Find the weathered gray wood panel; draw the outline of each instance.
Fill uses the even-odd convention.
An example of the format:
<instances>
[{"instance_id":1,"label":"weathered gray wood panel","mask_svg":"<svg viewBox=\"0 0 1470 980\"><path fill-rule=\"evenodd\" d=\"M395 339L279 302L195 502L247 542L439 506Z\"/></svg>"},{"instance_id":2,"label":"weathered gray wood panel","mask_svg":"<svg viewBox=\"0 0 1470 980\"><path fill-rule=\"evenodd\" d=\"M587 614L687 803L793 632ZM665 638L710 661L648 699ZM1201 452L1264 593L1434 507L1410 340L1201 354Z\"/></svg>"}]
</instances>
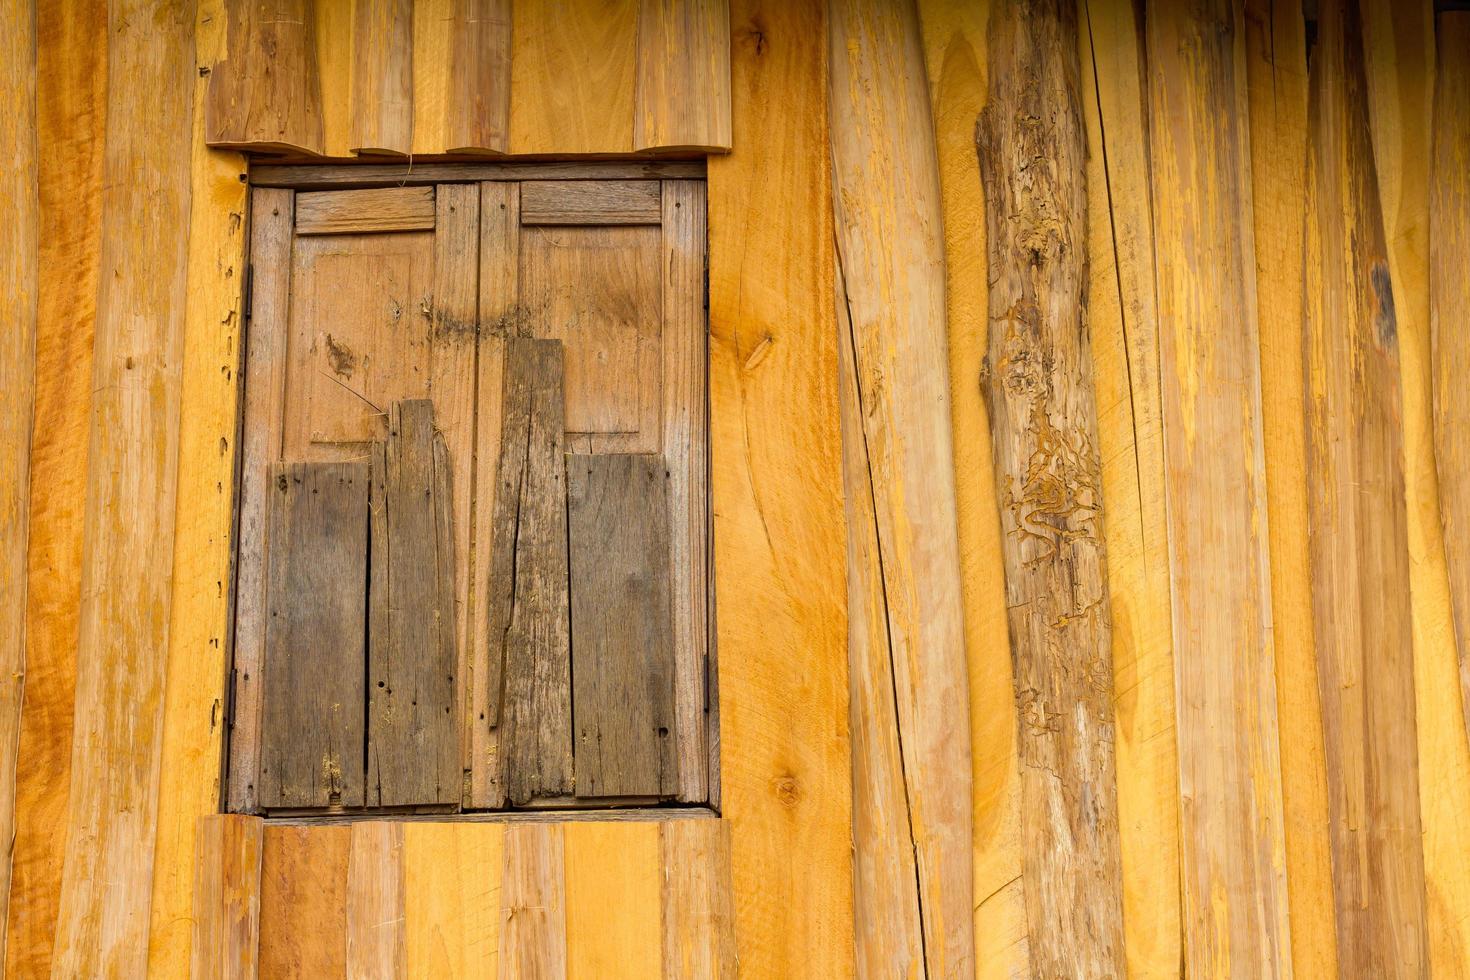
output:
<instances>
[{"instance_id":1,"label":"weathered gray wood panel","mask_svg":"<svg viewBox=\"0 0 1470 980\"><path fill-rule=\"evenodd\" d=\"M367 580L369 468L366 463L280 463L271 468L267 553L267 605L265 629L264 732L258 799L263 807L361 806L364 798L363 697Z\"/></svg>"}]
</instances>

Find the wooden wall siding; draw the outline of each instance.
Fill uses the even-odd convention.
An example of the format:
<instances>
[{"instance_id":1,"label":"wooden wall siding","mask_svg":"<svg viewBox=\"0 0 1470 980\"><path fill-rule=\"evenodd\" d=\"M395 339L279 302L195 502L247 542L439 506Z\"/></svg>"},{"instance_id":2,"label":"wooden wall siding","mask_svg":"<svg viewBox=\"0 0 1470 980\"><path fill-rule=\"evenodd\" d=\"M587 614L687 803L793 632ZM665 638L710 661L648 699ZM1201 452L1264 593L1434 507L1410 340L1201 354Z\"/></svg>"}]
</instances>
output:
<instances>
[{"instance_id":1,"label":"wooden wall siding","mask_svg":"<svg viewBox=\"0 0 1470 980\"><path fill-rule=\"evenodd\" d=\"M198 823L194 894L192 952L189 975L227 980L255 980L258 968L261 880L264 845L264 822L258 817L216 813L199 819Z\"/></svg>"},{"instance_id":2,"label":"wooden wall siding","mask_svg":"<svg viewBox=\"0 0 1470 980\"><path fill-rule=\"evenodd\" d=\"M563 5L489 0L226 0L229 26L226 55L214 64L208 98L209 145L334 157L364 154L420 155L447 153L594 153L724 151L731 147L729 14L726 0L585 0Z\"/></svg>"}]
</instances>

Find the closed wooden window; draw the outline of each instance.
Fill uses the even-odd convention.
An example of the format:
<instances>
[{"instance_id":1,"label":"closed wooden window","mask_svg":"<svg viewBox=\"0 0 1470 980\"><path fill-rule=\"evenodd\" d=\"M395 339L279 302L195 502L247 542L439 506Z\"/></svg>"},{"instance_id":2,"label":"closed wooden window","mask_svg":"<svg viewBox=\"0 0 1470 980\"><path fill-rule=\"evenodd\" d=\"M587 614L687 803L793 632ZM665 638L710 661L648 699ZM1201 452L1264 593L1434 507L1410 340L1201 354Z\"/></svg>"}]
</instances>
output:
<instances>
[{"instance_id":1,"label":"closed wooden window","mask_svg":"<svg viewBox=\"0 0 1470 980\"><path fill-rule=\"evenodd\" d=\"M237 811L451 810L713 802L710 624L704 182L698 179L604 179L561 164L554 179L464 179L414 186L256 189L252 192L251 281L244 384L227 801Z\"/></svg>"}]
</instances>

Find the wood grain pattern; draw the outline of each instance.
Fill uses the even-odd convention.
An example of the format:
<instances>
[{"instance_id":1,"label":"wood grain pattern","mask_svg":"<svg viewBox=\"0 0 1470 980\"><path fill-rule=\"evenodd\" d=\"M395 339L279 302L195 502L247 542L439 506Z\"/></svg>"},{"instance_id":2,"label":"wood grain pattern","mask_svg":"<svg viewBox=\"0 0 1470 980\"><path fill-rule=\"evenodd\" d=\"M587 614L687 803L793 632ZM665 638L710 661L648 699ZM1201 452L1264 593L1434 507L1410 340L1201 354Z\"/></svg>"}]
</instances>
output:
<instances>
[{"instance_id":1,"label":"wood grain pattern","mask_svg":"<svg viewBox=\"0 0 1470 980\"><path fill-rule=\"evenodd\" d=\"M315 30L317 63L321 86L321 109L323 129L323 150L326 156L336 158L352 156L352 131L353 121L352 88L353 19L356 0L311 0Z\"/></svg>"},{"instance_id":2,"label":"wood grain pattern","mask_svg":"<svg viewBox=\"0 0 1470 980\"><path fill-rule=\"evenodd\" d=\"M637 61L633 145L636 150L674 149L729 150L731 146L730 67L730 21L728 0L639 0Z\"/></svg>"},{"instance_id":3,"label":"wood grain pattern","mask_svg":"<svg viewBox=\"0 0 1470 980\"><path fill-rule=\"evenodd\" d=\"M363 747L364 651L367 643L369 466L362 462L345 463L289 463L272 466L267 534L264 696L259 796L262 807L362 806L365 801Z\"/></svg>"},{"instance_id":4,"label":"wood grain pattern","mask_svg":"<svg viewBox=\"0 0 1470 980\"><path fill-rule=\"evenodd\" d=\"M198 824L195 886L194 890L191 976L219 978L223 980L253 980L258 972L261 883L265 823L259 817L217 813L200 818Z\"/></svg>"},{"instance_id":5,"label":"wood grain pattern","mask_svg":"<svg viewBox=\"0 0 1470 980\"><path fill-rule=\"evenodd\" d=\"M1356 0L1323 5L1318 40L1311 62L1306 229L1306 382L1308 505L1314 623L1322 704L1339 964L1349 975L1425 976L1428 958L1415 722L1413 651L1403 467L1402 403L1395 308L1370 138L1361 23Z\"/></svg>"},{"instance_id":6,"label":"wood grain pattern","mask_svg":"<svg viewBox=\"0 0 1470 980\"><path fill-rule=\"evenodd\" d=\"M451 49L454 24L453 0L411 0L411 37L412 61L411 95L413 106L412 142L410 156L439 152L445 145L444 128L448 120L451 79Z\"/></svg>"},{"instance_id":7,"label":"wood grain pattern","mask_svg":"<svg viewBox=\"0 0 1470 980\"><path fill-rule=\"evenodd\" d=\"M451 481L444 438L435 432L433 402L422 398L392 404L387 442L373 448L371 522L372 534L367 647L367 803L373 807L457 803L462 795L462 774L458 735L456 671L458 666L454 604L455 595Z\"/></svg>"},{"instance_id":8,"label":"wood grain pattern","mask_svg":"<svg viewBox=\"0 0 1470 980\"><path fill-rule=\"evenodd\" d=\"M523 225L547 225L658 224L662 217L662 197L659 181L585 181L573 182L528 180L521 183L521 220Z\"/></svg>"},{"instance_id":9,"label":"wood grain pattern","mask_svg":"<svg viewBox=\"0 0 1470 980\"><path fill-rule=\"evenodd\" d=\"M406 975L413 980L434 980L451 977L467 980L493 980L498 974L501 911L500 888L505 829L500 823L406 823L403 827L404 904Z\"/></svg>"},{"instance_id":10,"label":"wood grain pattern","mask_svg":"<svg viewBox=\"0 0 1470 980\"><path fill-rule=\"evenodd\" d=\"M260 908L260 976L285 980L345 980L348 975L347 952L348 884L353 828L346 826L285 826L273 823L265 827Z\"/></svg>"},{"instance_id":11,"label":"wood grain pattern","mask_svg":"<svg viewBox=\"0 0 1470 980\"><path fill-rule=\"evenodd\" d=\"M414 102L413 0L354 0L352 20L351 75L351 148L354 152L408 154L413 146Z\"/></svg>"},{"instance_id":12,"label":"wood grain pattern","mask_svg":"<svg viewBox=\"0 0 1470 980\"><path fill-rule=\"evenodd\" d=\"M427 230L435 229L435 195L433 187L407 187L345 191L325 191L301 193L296 197L295 234L302 235Z\"/></svg>"},{"instance_id":13,"label":"wood grain pattern","mask_svg":"<svg viewBox=\"0 0 1470 980\"><path fill-rule=\"evenodd\" d=\"M674 819L659 822L660 865L663 869L661 895L663 931L663 977L667 980L717 980L738 977L734 930L733 897L730 874L731 827L727 821L702 819Z\"/></svg>"},{"instance_id":14,"label":"wood grain pattern","mask_svg":"<svg viewBox=\"0 0 1470 980\"><path fill-rule=\"evenodd\" d=\"M499 697L492 696L489 723L499 728L499 749L506 795L512 804L523 805L537 797L567 795L573 790L565 463L563 459L562 358L560 342L516 338L506 344L501 445L498 468L489 605L492 675L498 670Z\"/></svg>"},{"instance_id":15,"label":"wood grain pattern","mask_svg":"<svg viewBox=\"0 0 1470 980\"><path fill-rule=\"evenodd\" d=\"M258 187L289 187L307 189L358 186L406 186L465 181L512 181L545 179L580 180L699 179L706 175L705 160L648 160L598 160L506 162L369 164L323 165L261 164L251 170L251 183Z\"/></svg>"},{"instance_id":16,"label":"wood grain pattern","mask_svg":"<svg viewBox=\"0 0 1470 980\"><path fill-rule=\"evenodd\" d=\"M505 828L504 865L501 877L501 935L499 958L501 980L565 980L567 976L567 902L565 864L564 826L556 824L514 823Z\"/></svg>"},{"instance_id":17,"label":"wood grain pattern","mask_svg":"<svg viewBox=\"0 0 1470 980\"><path fill-rule=\"evenodd\" d=\"M454 0L450 44L450 90L446 103L446 117L443 147L446 152L506 152L508 148L511 93L511 45L512 29L511 0Z\"/></svg>"},{"instance_id":18,"label":"wood grain pattern","mask_svg":"<svg viewBox=\"0 0 1470 980\"><path fill-rule=\"evenodd\" d=\"M938 179L916 19L911 10L855 0L834 4L830 29L832 142L838 247L845 283L883 575L905 779L917 859L926 969L937 975L973 971L971 763L967 663L965 658L948 393L942 238Z\"/></svg>"},{"instance_id":19,"label":"wood grain pattern","mask_svg":"<svg viewBox=\"0 0 1470 980\"><path fill-rule=\"evenodd\" d=\"M109 6L108 112L102 188L103 230L100 241L98 298L82 590L77 651L76 713L87 721L74 732L67 840L52 968L61 975L138 975L145 971L153 869L176 503L181 373L191 185L189 144L194 75L192 11L119 1Z\"/></svg>"},{"instance_id":20,"label":"wood grain pattern","mask_svg":"<svg viewBox=\"0 0 1470 980\"><path fill-rule=\"evenodd\" d=\"M572 705L576 795L581 796L676 796L679 775L675 764L673 622L671 618L667 473L662 456L649 454L571 455L566 457L568 545L571 595Z\"/></svg>"},{"instance_id":21,"label":"wood grain pattern","mask_svg":"<svg viewBox=\"0 0 1470 980\"><path fill-rule=\"evenodd\" d=\"M390 821L370 821L353 824L350 831L351 837L346 888L346 976L354 978L391 978L404 976L406 959L405 938L404 823Z\"/></svg>"},{"instance_id":22,"label":"wood grain pattern","mask_svg":"<svg viewBox=\"0 0 1470 980\"><path fill-rule=\"evenodd\" d=\"M664 976L661 889L665 873L661 848L661 820L617 823L593 822L569 823L563 827L566 918L566 974L569 980L599 980L603 978L658 978Z\"/></svg>"},{"instance_id":23,"label":"wood grain pattern","mask_svg":"<svg viewBox=\"0 0 1470 980\"><path fill-rule=\"evenodd\" d=\"M1229 3L1212 0L1201 4L1150 3L1146 11L1151 185L1153 204L1174 647L1179 767L1183 960L1189 975L1226 971L1274 977L1290 971L1275 674L1273 656L1253 245L1242 24Z\"/></svg>"},{"instance_id":24,"label":"wood grain pattern","mask_svg":"<svg viewBox=\"0 0 1470 980\"><path fill-rule=\"evenodd\" d=\"M223 12L228 21L225 50L209 71L210 81L205 99L205 142L212 146L319 154L324 152L320 78L316 53L315 28L311 0L227 0Z\"/></svg>"}]
</instances>

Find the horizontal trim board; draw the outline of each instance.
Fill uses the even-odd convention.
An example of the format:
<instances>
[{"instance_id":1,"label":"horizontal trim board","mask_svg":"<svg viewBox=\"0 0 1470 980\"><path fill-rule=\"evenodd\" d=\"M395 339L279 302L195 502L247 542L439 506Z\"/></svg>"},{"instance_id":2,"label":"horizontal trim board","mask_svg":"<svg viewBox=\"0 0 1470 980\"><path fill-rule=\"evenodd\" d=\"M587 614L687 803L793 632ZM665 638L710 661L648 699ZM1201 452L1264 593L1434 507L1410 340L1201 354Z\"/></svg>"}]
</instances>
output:
<instances>
[{"instance_id":1,"label":"horizontal trim board","mask_svg":"<svg viewBox=\"0 0 1470 980\"><path fill-rule=\"evenodd\" d=\"M524 822L546 823L599 821L618 822L650 822L689 819L722 819L719 811L705 807L674 807L654 808L645 806L625 809L589 809L502 811L480 811L469 813L437 813L419 814L376 811L355 813L266 816L267 826L330 826L379 821L450 824Z\"/></svg>"},{"instance_id":2,"label":"horizontal trim board","mask_svg":"<svg viewBox=\"0 0 1470 980\"><path fill-rule=\"evenodd\" d=\"M521 192L521 218L523 225L637 225L660 224L662 216L661 184L654 180L628 180L567 182L558 180L523 181Z\"/></svg>"},{"instance_id":3,"label":"horizontal trim board","mask_svg":"<svg viewBox=\"0 0 1470 980\"><path fill-rule=\"evenodd\" d=\"M470 181L682 179L703 179L707 171L704 160L624 161L541 162L496 162L474 163L338 165L268 164L251 168L250 181L254 186L292 188L303 190L358 187L403 187Z\"/></svg>"},{"instance_id":4,"label":"horizontal trim board","mask_svg":"<svg viewBox=\"0 0 1470 980\"><path fill-rule=\"evenodd\" d=\"M307 192L297 196L295 211L295 233L303 235L433 230L435 225L435 202L433 186L416 186Z\"/></svg>"}]
</instances>

